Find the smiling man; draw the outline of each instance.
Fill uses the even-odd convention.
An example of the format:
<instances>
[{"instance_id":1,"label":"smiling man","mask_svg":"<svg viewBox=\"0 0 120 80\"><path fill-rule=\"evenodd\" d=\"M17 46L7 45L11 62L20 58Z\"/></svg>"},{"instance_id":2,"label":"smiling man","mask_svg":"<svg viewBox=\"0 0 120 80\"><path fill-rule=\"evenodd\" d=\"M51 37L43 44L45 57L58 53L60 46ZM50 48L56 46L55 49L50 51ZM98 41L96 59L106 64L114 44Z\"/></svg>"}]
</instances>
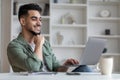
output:
<instances>
[{"instance_id":1,"label":"smiling man","mask_svg":"<svg viewBox=\"0 0 120 80\"><path fill-rule=\"evenodd\" d=\"M20 24L21 24L22 30L16 39L12 40L9 44L7 50L8 59L11 65L14 72L22 72L26 71L30 72L47 71L67 71L68 67L64 67L67 65L72 65L80 63L77 60L73 59L67 59L63 65L60 65L52 51L50 44L47 40L45 40L44 36L41 35L41 24L42 26L41 17L41 10L40 6L34 3L30 3L32 4L27 4L23 5L19 8L19 12L18 16Z\"/></svg>"}]
</instances>

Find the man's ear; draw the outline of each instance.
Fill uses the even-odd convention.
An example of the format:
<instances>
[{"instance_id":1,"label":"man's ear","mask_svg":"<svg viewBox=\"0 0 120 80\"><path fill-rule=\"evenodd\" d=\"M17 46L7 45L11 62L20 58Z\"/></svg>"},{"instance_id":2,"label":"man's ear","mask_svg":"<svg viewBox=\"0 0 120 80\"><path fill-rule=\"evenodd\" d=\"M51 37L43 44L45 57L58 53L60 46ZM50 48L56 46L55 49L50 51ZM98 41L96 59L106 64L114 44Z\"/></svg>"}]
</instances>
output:
<instances>
[{"instance_id":1,"label":"man's ear","mask_svg":"<svg viewBox=\"0 0 120 80\"><path fill-rule=\"evenodd\" d=\"M25 24L25 19L26 18L22 17L20 19L20 24L24 26Z\"/></svg>"}]
</instances>

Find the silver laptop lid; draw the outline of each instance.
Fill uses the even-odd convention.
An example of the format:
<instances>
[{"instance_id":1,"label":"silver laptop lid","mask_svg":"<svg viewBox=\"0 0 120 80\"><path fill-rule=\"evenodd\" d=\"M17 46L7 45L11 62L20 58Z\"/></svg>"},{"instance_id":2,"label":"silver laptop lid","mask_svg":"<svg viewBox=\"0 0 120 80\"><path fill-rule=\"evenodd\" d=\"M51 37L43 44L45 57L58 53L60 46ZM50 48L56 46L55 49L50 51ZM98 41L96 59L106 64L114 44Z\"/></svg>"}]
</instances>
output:
<instances>
[{"instance_id":1,"label":"silver laptop lid","mask_svg":"<svg viewBox=\"0 0 120 80\"><path fill-rule=\"evenodd\" d=\"M103 51L105 47L106 41L106 39L104 39L89 37L91 38L89 38L84 51L81 55L80 61L80 65L93 65L97 64Z\"/></svg>"}]
</instances>

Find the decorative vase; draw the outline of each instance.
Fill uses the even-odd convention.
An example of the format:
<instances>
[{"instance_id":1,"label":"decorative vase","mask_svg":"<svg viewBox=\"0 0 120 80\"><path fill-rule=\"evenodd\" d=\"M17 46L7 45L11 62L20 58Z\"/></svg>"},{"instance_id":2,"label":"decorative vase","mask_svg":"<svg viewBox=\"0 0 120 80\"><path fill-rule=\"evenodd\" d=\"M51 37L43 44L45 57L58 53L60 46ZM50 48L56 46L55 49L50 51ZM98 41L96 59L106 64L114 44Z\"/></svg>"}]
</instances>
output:
<instances>
[{"instance_id":1,"label":"decorative vase","mask_svg":"<svg viewBox=\"0 0 120 80\"><path fill-rule=\"evenodd\" d=\"M57 42L59 45L62 44L63 38L63 34L62 36L60 32L57 32L56 37L57 35Z\"/></svg>"},{"instance_id":2,"label":"decorative vase","mask_svg":"<svg viewBox=\"0 0 120 80\"><path fill-rule=\"evenodd\" d=\"M70 3L76 3L76 0L70 0Z\"/></svg>"}]
</instances>

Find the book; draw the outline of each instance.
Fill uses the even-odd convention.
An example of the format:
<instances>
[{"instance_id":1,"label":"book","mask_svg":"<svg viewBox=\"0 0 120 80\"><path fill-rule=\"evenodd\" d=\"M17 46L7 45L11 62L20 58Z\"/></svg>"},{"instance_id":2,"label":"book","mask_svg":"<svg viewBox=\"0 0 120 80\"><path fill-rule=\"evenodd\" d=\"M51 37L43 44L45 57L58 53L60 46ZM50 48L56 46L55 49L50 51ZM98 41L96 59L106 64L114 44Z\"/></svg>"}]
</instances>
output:
<instances>
[{"instance_id":1,"label":"book","mask_svg":"<svg viewBox=\"0 0 120 80\"><path fill-rule=\"evenodd\" d=\"M49 4L47 3L45 3L44 11L43 12L43 16L48 16L49 14Z\"/></svg>"}]
</instances>

